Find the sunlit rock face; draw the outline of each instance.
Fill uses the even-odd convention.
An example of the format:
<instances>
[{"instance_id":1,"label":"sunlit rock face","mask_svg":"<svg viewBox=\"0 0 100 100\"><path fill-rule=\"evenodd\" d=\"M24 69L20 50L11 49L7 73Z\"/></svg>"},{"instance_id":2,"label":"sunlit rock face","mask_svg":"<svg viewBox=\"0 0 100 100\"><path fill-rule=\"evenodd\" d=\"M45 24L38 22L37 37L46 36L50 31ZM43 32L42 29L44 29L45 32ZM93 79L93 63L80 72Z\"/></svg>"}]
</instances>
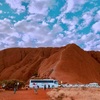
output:
<instances>
[{"instance_id":1,"label":"sunlit rock face","mask_svg":"<svg viewBox=\"0 0 100 100\"><path fill-rule=\"evenodd\" d=\"M31 77L36 74L41 78L53 78L63 82L70 83L84 83L95 82L99 82L100 84L100 52L92 51L85 51L83 50L75 44L69 44L63 47L55 48L47 47L49 48L13 48L7 49L0 51L0 80L11 79L17 79L21 80L26 81Z\"/></svg>"},{"instance_id":2,"label":"sunlit rock face","mask_svg":"<svg viewBox=\"0 0 100 100\"><path fill-rule=\"evenodd\" d=\"M59 51L52 55L42 63L39 69L40 76L44 77L46 76L52 78L56 78L57 80L69 83L85 83L94 82L96 82L94 81L99 82L100 70L100 61L99 63L100 57L100 52L89 52L89 53L83 50L76 45L74 44L69 45L71 44L68 45L61 49ZM97 58L98 60L95 59Z\"/></svg>"}]
</instances>

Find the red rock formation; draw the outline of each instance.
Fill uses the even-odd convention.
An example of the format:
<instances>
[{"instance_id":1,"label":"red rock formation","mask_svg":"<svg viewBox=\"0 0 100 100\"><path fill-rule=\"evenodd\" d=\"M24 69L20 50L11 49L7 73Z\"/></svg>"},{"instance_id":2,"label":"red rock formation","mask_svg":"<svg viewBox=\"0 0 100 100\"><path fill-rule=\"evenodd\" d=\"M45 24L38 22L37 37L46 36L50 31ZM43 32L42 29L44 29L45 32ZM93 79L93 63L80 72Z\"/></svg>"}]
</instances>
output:
<instances>
[{"instance_id":1,"label":"red rock formation","mask_svg":"<svg viewBox=\"0 0 100 100\"><path fill-rule=\"evenodd\" d=\"M11 49L6 49L2 51L0 51L0 80L9 79L18 79L26 81L32 76L33 76L33 75L38 73L38 69L42 61L47 58L51 55L59 50L58 48L52 49L54 48L9 48Z\"/></svg>"},{"instance_id":2,"label":"red rock formation","mask_svg":"<svg viewBox=\"0 0 100 100\"><path fill-rule=\"evenodd\" d=\"M88 52L91 56L92 57L99 63L100 63L100 52L98 51L88 51Z\"/></svg>"},{"instance_id":3,"label":"red rock formation","mask_svg":"<svg viewBox=\"0 0 100 100\"><path fill-rule=\"evenodd\" d=\"M70 44L66 46L59 48L13 48L7 49L0 51L0 80L11 79L19 79L25 81L26 81L31 77L34 75L38 74L40 78L54 78L60 81L71 83L84 83L95 82L99 82L100 84L100 52L96 52L92 51L91 52L87 52L81 49L81 48L74 44Z\"/></svg>"},{"instance_id":4,"label":"red rock formation","mask_svg":"<svg viewBox=\"0 0 100 100\"><path fill-rule=\"evenodd\" d=\"M56 78L57 80L69 83L83 83L96 82L100 82L100 63L99 63L85 51L80 48L74 44L70 44L72 45L68 45L62 49L58 52L51 56L42 63L39 69L39 72L40 76L45 77L45 76L48 77ZM100 55L100 52L99 53Z\"/></svg>"}]
</instances>

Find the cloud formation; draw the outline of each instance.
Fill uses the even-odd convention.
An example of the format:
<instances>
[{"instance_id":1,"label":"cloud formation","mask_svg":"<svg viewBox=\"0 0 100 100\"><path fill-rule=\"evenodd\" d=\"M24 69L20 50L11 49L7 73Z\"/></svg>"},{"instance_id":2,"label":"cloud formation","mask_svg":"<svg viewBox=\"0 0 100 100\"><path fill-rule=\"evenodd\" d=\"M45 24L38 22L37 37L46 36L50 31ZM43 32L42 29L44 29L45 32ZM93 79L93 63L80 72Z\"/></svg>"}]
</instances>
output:
<instances>
[{"instance_id":1,"label":"cloud formation","mask_svg":"<svg viewBox=\"0 0 100 100\"><path fill-rule=\"evenodd\" d=\"M8 5L9 3L9 5L12 9L17 10L15 11L19 14L25 11L25 6L22 5L22 1L25 1L23 0L5 0Z\"/></svg>"},{"instance_id":2,"label":"cloud formation","mask_svg":"<svg viewBox=\"0 0 100 100\"><path fill-rule=\"evenodd\" d=\"M100 8L97 1L96 3L95 0L91 0L91 2L88 0L63 0L59 1L55 0L11 0L5 0L5 2L0 2L0 6L3 8L0 11L0 49L2 49L10 47L32 47L51 46L62 46L66 45L70 43L75 43L85 50L100 50L100 27L99 29L100 23ZM9 6L9 10L7 11L4 10L5 4ZM62 6L61 4L60 2L62 2Z\"/></svg>"},{"instance_id":3,"label":"cloud formation","mask_svg":"<svg viewBox=\"0 0 100 100\"><path fill-rule=\"evenodd\" d=\"M100 32L100 26L99 28L100 24L100 21L96 22L95 24L93 24L92 28L94 32L95 33Z\"/></svg>"}]
</instances>

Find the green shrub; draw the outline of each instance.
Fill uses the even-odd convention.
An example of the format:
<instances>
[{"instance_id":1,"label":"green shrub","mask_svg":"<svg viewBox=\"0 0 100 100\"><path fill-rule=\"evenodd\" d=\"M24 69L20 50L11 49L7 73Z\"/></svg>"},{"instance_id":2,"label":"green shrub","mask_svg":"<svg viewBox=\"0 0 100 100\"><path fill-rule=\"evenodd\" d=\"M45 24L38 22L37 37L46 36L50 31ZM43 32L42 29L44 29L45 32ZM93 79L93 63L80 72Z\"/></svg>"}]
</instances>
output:
<instances>
[{"instance_id":1,"label":"green shrub","mask_svg":"<svg viewBox=\"0 0 100 100\"><path fill-rule=\"evenodd\" d=\"M20 89L25 86L25 83L23 81L15 80L4 80L0 82L1 83L3 88L7 90L13 90L15 85L16 83L17 85L17 89Z\"/></svg>"}]
</instances>

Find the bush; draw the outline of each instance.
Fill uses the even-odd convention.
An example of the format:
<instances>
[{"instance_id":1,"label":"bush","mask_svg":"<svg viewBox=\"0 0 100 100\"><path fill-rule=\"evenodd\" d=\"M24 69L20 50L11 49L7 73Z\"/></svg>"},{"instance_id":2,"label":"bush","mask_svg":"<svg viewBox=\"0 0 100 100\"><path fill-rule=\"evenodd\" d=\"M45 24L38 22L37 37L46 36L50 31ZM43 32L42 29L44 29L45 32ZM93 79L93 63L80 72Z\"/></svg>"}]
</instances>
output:
<instances>
[{"instance_id":1,"label":"bush","mask_svg":"<svg viewBox=\"0 0 100 100\"><path fill-rule=\"evenodd\" d=\"M51 99L52 100L63 100L64 97L67 97L67 95L66 95L64 90L58 89L54 89L51 91L47 92L47 94Z\"/></svg>"},{"instance_id":2,"label":"bush","mask_svg":"<svg viewBox=\"0 0 100 100\"><path fill-rule=\"evenodd\" d=\"M15 80L5 80L0 82L1 83L3 88L7 90L13 90L14 89L14 85L17 84L17 88L20 89L25 86L25 83L23 81Z\"/></svg>"}]
</instances>

